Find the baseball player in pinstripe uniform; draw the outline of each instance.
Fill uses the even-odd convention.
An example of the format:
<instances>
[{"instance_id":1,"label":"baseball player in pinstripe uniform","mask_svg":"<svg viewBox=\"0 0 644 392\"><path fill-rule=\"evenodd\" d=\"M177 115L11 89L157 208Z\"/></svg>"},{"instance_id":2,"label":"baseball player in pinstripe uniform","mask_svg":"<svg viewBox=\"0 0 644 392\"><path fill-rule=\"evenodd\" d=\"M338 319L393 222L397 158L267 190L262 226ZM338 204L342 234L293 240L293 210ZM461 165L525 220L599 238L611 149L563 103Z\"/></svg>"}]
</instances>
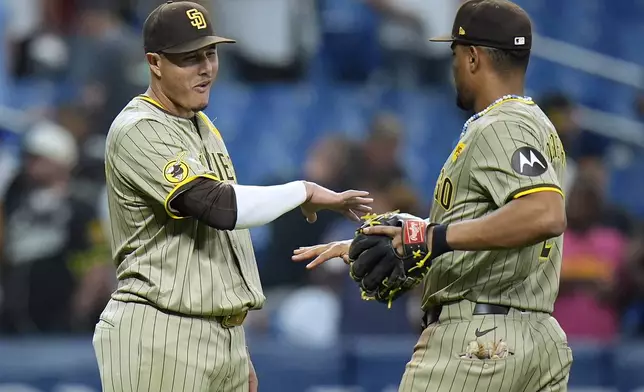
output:
<instances>
[{"instance_id":1,"label":"baseball player in pinstripe uniform","mask_svg":"<svg viewBox=\"0 0 644 392\"><path fill-rule=\"evenodd\" d=\"M520 7L506 0L472 0L464 3L457 13L451 35L432 40L452 42L453 68L459 108L476 112L465 124L454 150L446 160L437 182L430 217L425 220L406 214L390 213L371 218L362 225L353 241L343 241L295 250L294 260L301 261L315 257L309 269L333 257L342 257L349 263L352 277L360 284L365 298L390 303L420 282L424 283L422 307L425 312L423 330L399 387L400 392L437 391L566 391L572 357L565 333L551 314L558 291L562 254L562 234L566 225L562 185L565 166L565 153L553 125L531 99L522 95L532 40L530 18Z\"/></svg>"},{"instance_id":2,"label":"baseball player in pinstripe uniform","mask_svg":"<svg viewBox=\"0 0 644 392\"><path fill-rule=\"evenodd\" d=\"M297 181L277 186L261 187L239 185L221 134L202 111L208 104L210 89L218 70L217 44L235 42L215 35L207 12L201 5L189 2L167 2L154 10L144 23L144 43L152 81L146 93L134 98L115 119L108 134L106 150L106 171L113 256L117 269L118 285L96 326L93 340L104 391L199 391L244 392L257 390L257 380L247 351L242 324L248 311L261 308L265 301L248 229L265 224L299 206L310 223L316 221L316 211L323 208L338 211L359 222L358 214L370 211L368 193L356 191L336 193L312 183Z\"/></svg>"}]
</instances>

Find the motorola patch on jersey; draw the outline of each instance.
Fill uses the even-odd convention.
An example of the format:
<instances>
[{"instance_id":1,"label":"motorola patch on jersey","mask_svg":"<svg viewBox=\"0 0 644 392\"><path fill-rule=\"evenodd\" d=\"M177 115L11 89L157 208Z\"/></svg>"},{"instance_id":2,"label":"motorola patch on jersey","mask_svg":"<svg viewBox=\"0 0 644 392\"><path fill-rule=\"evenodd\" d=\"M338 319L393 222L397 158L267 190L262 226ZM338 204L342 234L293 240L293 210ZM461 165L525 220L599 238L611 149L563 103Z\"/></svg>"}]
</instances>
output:
<instances>
[{"instance_id":1,"label":"motorola patch on jersey","mask_svg":"<svg viewBox=\"0 0 644 392\"><path fill-rule=\"evenodd\" d=\"M512 169L519 174L527 176L539 176L546 172L548 164L543 155L537 150L531 147L524 146L515 151L512 157L511 162Z\"/></svg>"}]
</instances>

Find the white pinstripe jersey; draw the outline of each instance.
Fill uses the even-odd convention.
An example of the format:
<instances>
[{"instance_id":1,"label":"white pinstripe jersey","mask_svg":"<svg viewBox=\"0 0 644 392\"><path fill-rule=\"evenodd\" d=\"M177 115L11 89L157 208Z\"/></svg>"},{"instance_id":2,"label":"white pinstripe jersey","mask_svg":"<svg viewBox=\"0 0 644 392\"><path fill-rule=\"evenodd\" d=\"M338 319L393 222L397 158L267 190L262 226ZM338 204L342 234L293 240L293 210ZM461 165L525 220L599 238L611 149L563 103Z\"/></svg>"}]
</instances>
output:
<instances>
[{"instance_id":1,"label":"white pinstripe jersey","mask_svg":"<svg viewBox=\"0 0 644 392\"><path fill-rule=\"evenodd\" d=\"M115 119L107 137L106 154L106 171L113 258L117 267L118 287L112 297L117 300L149 303L159 308L183 314L206 316L219 316L239 313L243 310L261 308L265 300L261 286L249 230L222 231L212 228L191 217L183 218L167 205L179 187L199 177L207 177L235 183L236 177L232 163L218 130L203 113L198 113L193 120L174 116L164 111L162 106L148 97L140 96L133 99Z\"/></svg>"},{"instance_id":2,"label":"white pinstripe jersey","mask_svg":"<svg viewBox=\"0 0 644 392\"><path fill-rule=\"evenodd\" d=\"M554 191L563 194L561 190L565 168L565 152L554 127L537 105L523 101L511 100L498 105L470 125L467 131L446 161L437 182L430 217L431 221L445 224L478 218L495 211L516 198L539 191ZM510 306L517 308L552 312L559 288L563 235L539 244L518 249L495 251L456 251L443 255L435 260L426 277L423 301L423 307L461 299Z\"/></svg>"}]
</instances>

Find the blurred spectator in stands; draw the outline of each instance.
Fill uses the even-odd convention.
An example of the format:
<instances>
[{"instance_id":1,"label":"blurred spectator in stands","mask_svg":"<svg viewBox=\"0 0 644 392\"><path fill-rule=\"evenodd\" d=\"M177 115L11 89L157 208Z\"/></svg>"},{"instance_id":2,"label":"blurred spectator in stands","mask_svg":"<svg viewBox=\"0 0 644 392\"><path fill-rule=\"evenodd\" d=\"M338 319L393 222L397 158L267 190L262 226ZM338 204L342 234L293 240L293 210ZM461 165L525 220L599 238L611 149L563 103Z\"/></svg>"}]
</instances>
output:
<instances>
[{"instance_id":1,"label":"blurred spectator in stands","mask_svg":"<svg viewBox=\"0 0 644 392\"><path fill-rule=\"evenodd\" d=\"M87 112L83 106L79 104L66 104L57 108L56 119L59 124L70 132L76 141L78 149L78 163L74 168L72 185L76 196L84 200L89 204L95 205L97 200L100 196L100 191L105 182L104 156L105 148L105 135L101 133L92 132Z\"/></svg>"},{"instance_id":2,"label":"blurred spectator in stands","mask_svg":"<svg viewBox=\"0 0 644 392\"><path fill-rule=\"evenodd\" d=\"M584 176L578 176L568 196L570 200L567 206L568 224L564 237L560 292L556 302L554 315L568 335L570 339L586 339L606 341L616 338L618 333L621 314L624 304L617 301L621 283L620 279L629 239L617 230L602 224L601 219L604 206L602 193L596 183Z\"/></svg>"},{"instance_id":3,"label":"blurred spectator in stands","mask_svg":"<svg viewBox=\"0 0 644 392\"><path fill-rule=\"evenodd\" d=\"M4 124L0 126L0 217L0 271L2 271L2 254L3 250L5 225L4 218L4 208L6 193L19 168L19 148L18 135L11 130L7 129ZM2 308L3 298L3 292L1 274L0 272L0 309Z\"/></svg>"},{"instance_id":4,"label":"blurred spectator in stands","mask_svg":"<svg viewBox=\"0 0 644 392\"><path fill-rule=\"evenodd\" d=\"M125 24L116 11L117 2L106 0L82 0L78 9L77 30L71 41L71 60L68 72L68 78L71 84L79 87L80 101L88 112L91 133L107 134L112 121L132 97L145 91L148 82L147 67L141 40L141 34Z\"/></svg>"},{"instance_id":5,"label":"blurred spectator in stands","mask_svg":"<svg viewBox=\"0 0 644 392\"><path fill-rule=\"evenodd\" d=\"M383 50L384 67L386 74L396 86L411 87L444 84L450 84L451 60L452 53L449 46L432 45L427 38L439 35L451 30L453 18L459 6L459 0L366 0L367 3L382 14L383 18L379 31L379 37Z\"/></svg>"},{"instance_id":6,"label":"blurred spectator in stands","mask_svg":"<svg viewBox=\"0 0 644 392\"><path fill-rule=\"evenodd\" d=\"M404 130L400 119L394 113L383 111L376 114L371 121L366 138L350 156L349 173L350 186L368 190L374 189L385 190L392 193L392 197L400 197L399 204L403 204L403 207L409 207L408 213L418 213L417 206L405 205L416 203L414 196L412 200L402 201L410 194L404 191L399 192L395 189L410 189L408 176L399 156L400 148L403 142Z\"/></svg>"},{"instance_id":7,"label":"blurred spectator in stands","mask_svg":"<svg viewBox=\"0 0 644 392\"><path fill-rule=\"evenodd\" d=\"M563 94L551 94L543 97L539 104L556 128L565 149L567 158L564 191L568 194L577 177L582 175L596 184L603 199L607 199L610 180L609 171L605 162L608 148L612 140L593 132L581 129L578 124L576 104ZM630 236L633 232L633 223L627 212L618 206L611 204L609 200L604 200L601 219L603 224L620 230L624 235ZM567 203L572 199L567 198Z\"/></svg>"},{"instance_id":8,"label":"blurred spectator in stands","mask_svg":"<svg viewBox=\"0 0 644 392\"><path fill-rule=\"evenodd\" d=\"M71 299L76 286L75 279L69 263L76 252L87 250L91 244L88 230L94 216L93 208L76 201L69 186L71 171L77 161L76 143L68 131L54 123L45 121L39 123L24 136L24 165L13 181L7 192L5 200L5 221L4 244L2 256L2 276L5 300L0 319L1 331L12 333L43 332L63 332L71 329Z\"/></svg>"},{"instance_id":9,"label":"blurred spectator in stands","mask_svg":"<svg viewBox=\"0 0 644 392\"><path fill-rule=\"evenodd\" d=\"M225 62L231 58L237 77L246 82L291 82L300 80L306 75L309 62L316 50L316 33L317 35L314 0L214 0L213 8L217 11L212 14L217 22L216 30L221 34L237 40L236 44L225 48L226 52L230 52L231 57L223 56L221 60ZM225 72L230 67L221 67Z\"/></svg>"},{"instance_id":10,"label":"blurred spectator in stands","mask_svg":"<svg viewBox=\"0 0 644 392\"><path fill-rule=\"evenodd\" d=\"M374 213L381 213L394 210L398 210L425 217L428 213L420 208L419 197L408 182L406 171L400 161L398 154L403 136L403 129L400 120L393 113L381 112L373 116L366 139L350 154L348 180L351 187L368 190L374 199L372 206ZM404 324L399 321L409 319L407 304L410 297L406 296L398 300L391 310L382 304L362 300L359 289L355 282L348 277L346 265L339 259L324 264L323 268L333 274L335 280L341 283L335 290L341 296L342 312L340 331L344 334L406 334L414 331L411 324ZM327 230L321 240L325 243L353 237L357 224L344 220L337 220Z\"/></svg>"},{"instance_id":11,"label":"blurred spectator in stands","mask_svg":"<svg viewBox=\"0 0 644 392\"><path fill-rule=\"evenodd\" d=\"M399 148L403 141L404 133L402 124L398 116L390 112L379 112L374 117L371 122L367 139L364 141L362 150L364 162L364 171L371 181L378 181L382 176L394 182L404 179L406 175L398 156Z\"/></svg>"},{"instance_id":12,"label":"blurred spectator in stands","mask_svg":"<svg viewBox=\"0 0 644 392\"><path fill-rule=\"evenodd\" d=\"M595 185L599 194L602 199L602 208L600 212L600 220L603 225L617 230L625 236L630 238L635 235L636 227L636 223L633 216L626 210L620 206L613 203L609 198L609 193L608 189L610 184L609 171L606 165L600 164L588 164L590 165L581 166L577 176L584 176L585 179Z\"/></svg>"},{"instance_id":13,"label":"blurred spectator in stands","mask_svg":"<svg viewBox=\"0 0 644 392\"><path fill-rule=\"evenodd\" d=\"M644 121L644 92L642 92L637 96L635 104L635 113L638 118L642 121Z\"/></svg>"},{"instance_id":14,"label":"blurred spectator in stands","mask_svg":"<svg viewBox=\"0 0 644 392\"><path fill-rule=\"evenodd\" d=\"M19 136L12 131L5 129L0 124L0 205L5 198L6 192L15 177L16 173L19 168L20 153Z\"/></svg>"},{"instance_id":15,"label":"blurred spectator in stands","mask_svg":"<svg viewBox=\"0 0 644 392\"><path fill-rule=\"evenodd\" d=\"M359 335L407 334L414 331L415 325L400 322L408 317L407 296L397 300L391 310L383 304L364 301L355 282L349 278L347 267L341 259L334 259L327 262L313 271L305 270L303 264L297 264L306 274L303 280L307 285L288 290L270 291L267 295L272 303L262 310L265 322L278 338L293 345L313 347L332 347L340 342L340 336ZM358 224L345 220L336 220L316 243L351 238ZM386 189L372 188L371 195L374 199L373 208L377 213L405 207L396 205L393 193Z\"/></svg>"},{"instance_id":16,"label":"blurred spectator in stands","mask_svg":"<svg viewBox=\"0 0 644 392\"><path fill-rule=\"evenodd\" d=\"M393 334L404 334L414 332L410 323L400 322L409 318L407 304L411 297L406 295L397 300L390 310L386 305L371 301L364 301L361 297L359 287L348 275L348 268L341 259L330 260L319 268L330 274L329 281L335 281L334 291L341 297L341 316L339 328L342 334L349 335L363 334L370 335ZM400 204L401 200L392 189L386 187L380 188L372 187L368 189L374 199L372 206L374 213L380 213L399 209L405 212L409 211L410 205ZM337 221L325 234L322 239L324 243L353 237L358 224L348 221ZM405 189L403 193L413 193Z\"/></svg>"},{"instance_id":17,"label":"blurred spectator in stands","mask_svg":"<svg viewBox=\"0 0 644 392\"><path fill-rule=\"evenodd\" d=\"M0 105L7 105L9 100L9 94L5 93L9 91L10 75L10 59L7 58L10 48L10 42L7 33L7 27L0 28L0 44L4 50L0 50L0 92ZM8 13L6 5L0 3L0 21L2 21L5 27Z\"/></svg>"},{"instance_id":18,"label":"blurred spectator in stands","mask_svg":"<svg viewBox=\"0 0 644 392\"><path fill-rule=\"evenodd\" d=\"M63 76L64 71L69 62L68 47L64 40L66 22L65 11L69 11L69 1L63 0L6 0L8 11L7 23L8 45L12 76L19 78L35 78L55 80Z\"/></svg>"},{"instance_id":19,"label":"blurred spectator in stands","mask_svg":"<svg viewBox=\"0 0 644 392\"><path fill-rule=\"evenodd\" d=\"M336 279L335 275L323 268L315 271L307 271L307 285L295 289L283 295L272 316L271 325L278 339L292 345L319 348L328 348L336 346L341 342L341 320L344 306L339 288L342 280Z\"/></svg>"},{"instance_id":20,"label":"blurred spectator in stands","mask_svg":"<svg viewBox=\"0 0 644 392\"><path fill-rule=\"evenodd\" d=\"M637 234L633 239L629 250L626 265L624 269L622 282L619 292L620 298L627 306L623 319L623 333L629 336L633 336L644 337L644 232L643 227L640 227Z\"/></svg>"},{"instance_id":21,"label":"blurred spectator in stands","mask_svg":"<svg viewBox=\"0 0 644 392\"><path fill-rule=\"evenodd\" d=\"M555 127L564 146L567 158L567 164L566 183L563 190L568 191L574 182L578 170L602 170L604 165L603 161L607 151L610 141L604 137L595 133L581 129L578 123L577 105L565 95L560 93L552 93L542 97L538 103Z\"/></svg>"},{"instance_id":22,"label":"blurred spectator in stands","mask_svg":"<svg viewBox=\"0 0 644 392\"><path fill-rule=\"evenodd\" d=\"M285 214L266 227L269 231L267 244L267 248L261 253L260 269L263 287L269 289L281 286L299 286L305 282L309 273L302 265L293 263L291 259L292 251L298 247L320 243L322 235L332 223L339 219L333 214L329 214L323 211L318 214L318 221L314 224L310 224L304 220L299 208ZM352 144L347 140L338 136L329 136L314 143L306 160L303 164L302 172L297 178L312 181L334 190L348 189L351 185L346 183L347 160ZM281 183L273 180L269 183Z\"/></svg>"},{"instance_id":23,"label":"blurred spectator in stands","mask_svg":"<svg viewBox=\"0 0 644 392\"><path fill-rule=\"evenodd\" d=\"M381 52L378 41L377 32L380 20L379 14L363 0L317 0L320 25L320 48L319 57L321 61L323 75L336 81L365 83L381 65Z\"/></svg>"}]
</instances>

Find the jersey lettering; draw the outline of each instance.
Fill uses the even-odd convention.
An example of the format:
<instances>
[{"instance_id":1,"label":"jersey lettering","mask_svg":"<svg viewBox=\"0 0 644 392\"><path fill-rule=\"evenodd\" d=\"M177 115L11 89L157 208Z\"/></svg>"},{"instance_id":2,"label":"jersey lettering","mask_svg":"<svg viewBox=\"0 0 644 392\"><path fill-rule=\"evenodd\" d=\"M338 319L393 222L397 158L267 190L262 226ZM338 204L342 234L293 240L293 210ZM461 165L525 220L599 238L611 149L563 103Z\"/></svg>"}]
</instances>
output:
<instances>
[{"instance_id":1,"label":"jersey lettering","mask_svg":"<svg viewBox=\"0 0 644 392\"><path fill-rule=\"evenodd\" d=\"M454 185L452 181L449 177L445 175L445 169L442 169L435 189L434 198L439 204L443 209L447 210L451 209L453 197L454 189Z\"/></svg>"},{"instance_id":2,"label":"jersey lettering","mask_svg":"<svg viewBox=\"0 0 644 392\"><path fill-rule=\"evenodd\" d=\"M232 167L232 163L229 156L228 156L220 152L216 154L219 163L223 169L223 174L222 178L224 178L229 181L234 181L236 180L234 172Z\"/></svg>"},{"instance_id":3,"label":"jersey lettering","mask_svg":"<svg viewBox=\"0 0 644 392\"><path fill-rule=\"evenodd\" d=\"M547 152L552 163L556 160L560 161L564 166L566 162L566 157L564 148L560 139L556 133L551 133L548 138L547 147Z\"/></svg>"}]
</instances>

